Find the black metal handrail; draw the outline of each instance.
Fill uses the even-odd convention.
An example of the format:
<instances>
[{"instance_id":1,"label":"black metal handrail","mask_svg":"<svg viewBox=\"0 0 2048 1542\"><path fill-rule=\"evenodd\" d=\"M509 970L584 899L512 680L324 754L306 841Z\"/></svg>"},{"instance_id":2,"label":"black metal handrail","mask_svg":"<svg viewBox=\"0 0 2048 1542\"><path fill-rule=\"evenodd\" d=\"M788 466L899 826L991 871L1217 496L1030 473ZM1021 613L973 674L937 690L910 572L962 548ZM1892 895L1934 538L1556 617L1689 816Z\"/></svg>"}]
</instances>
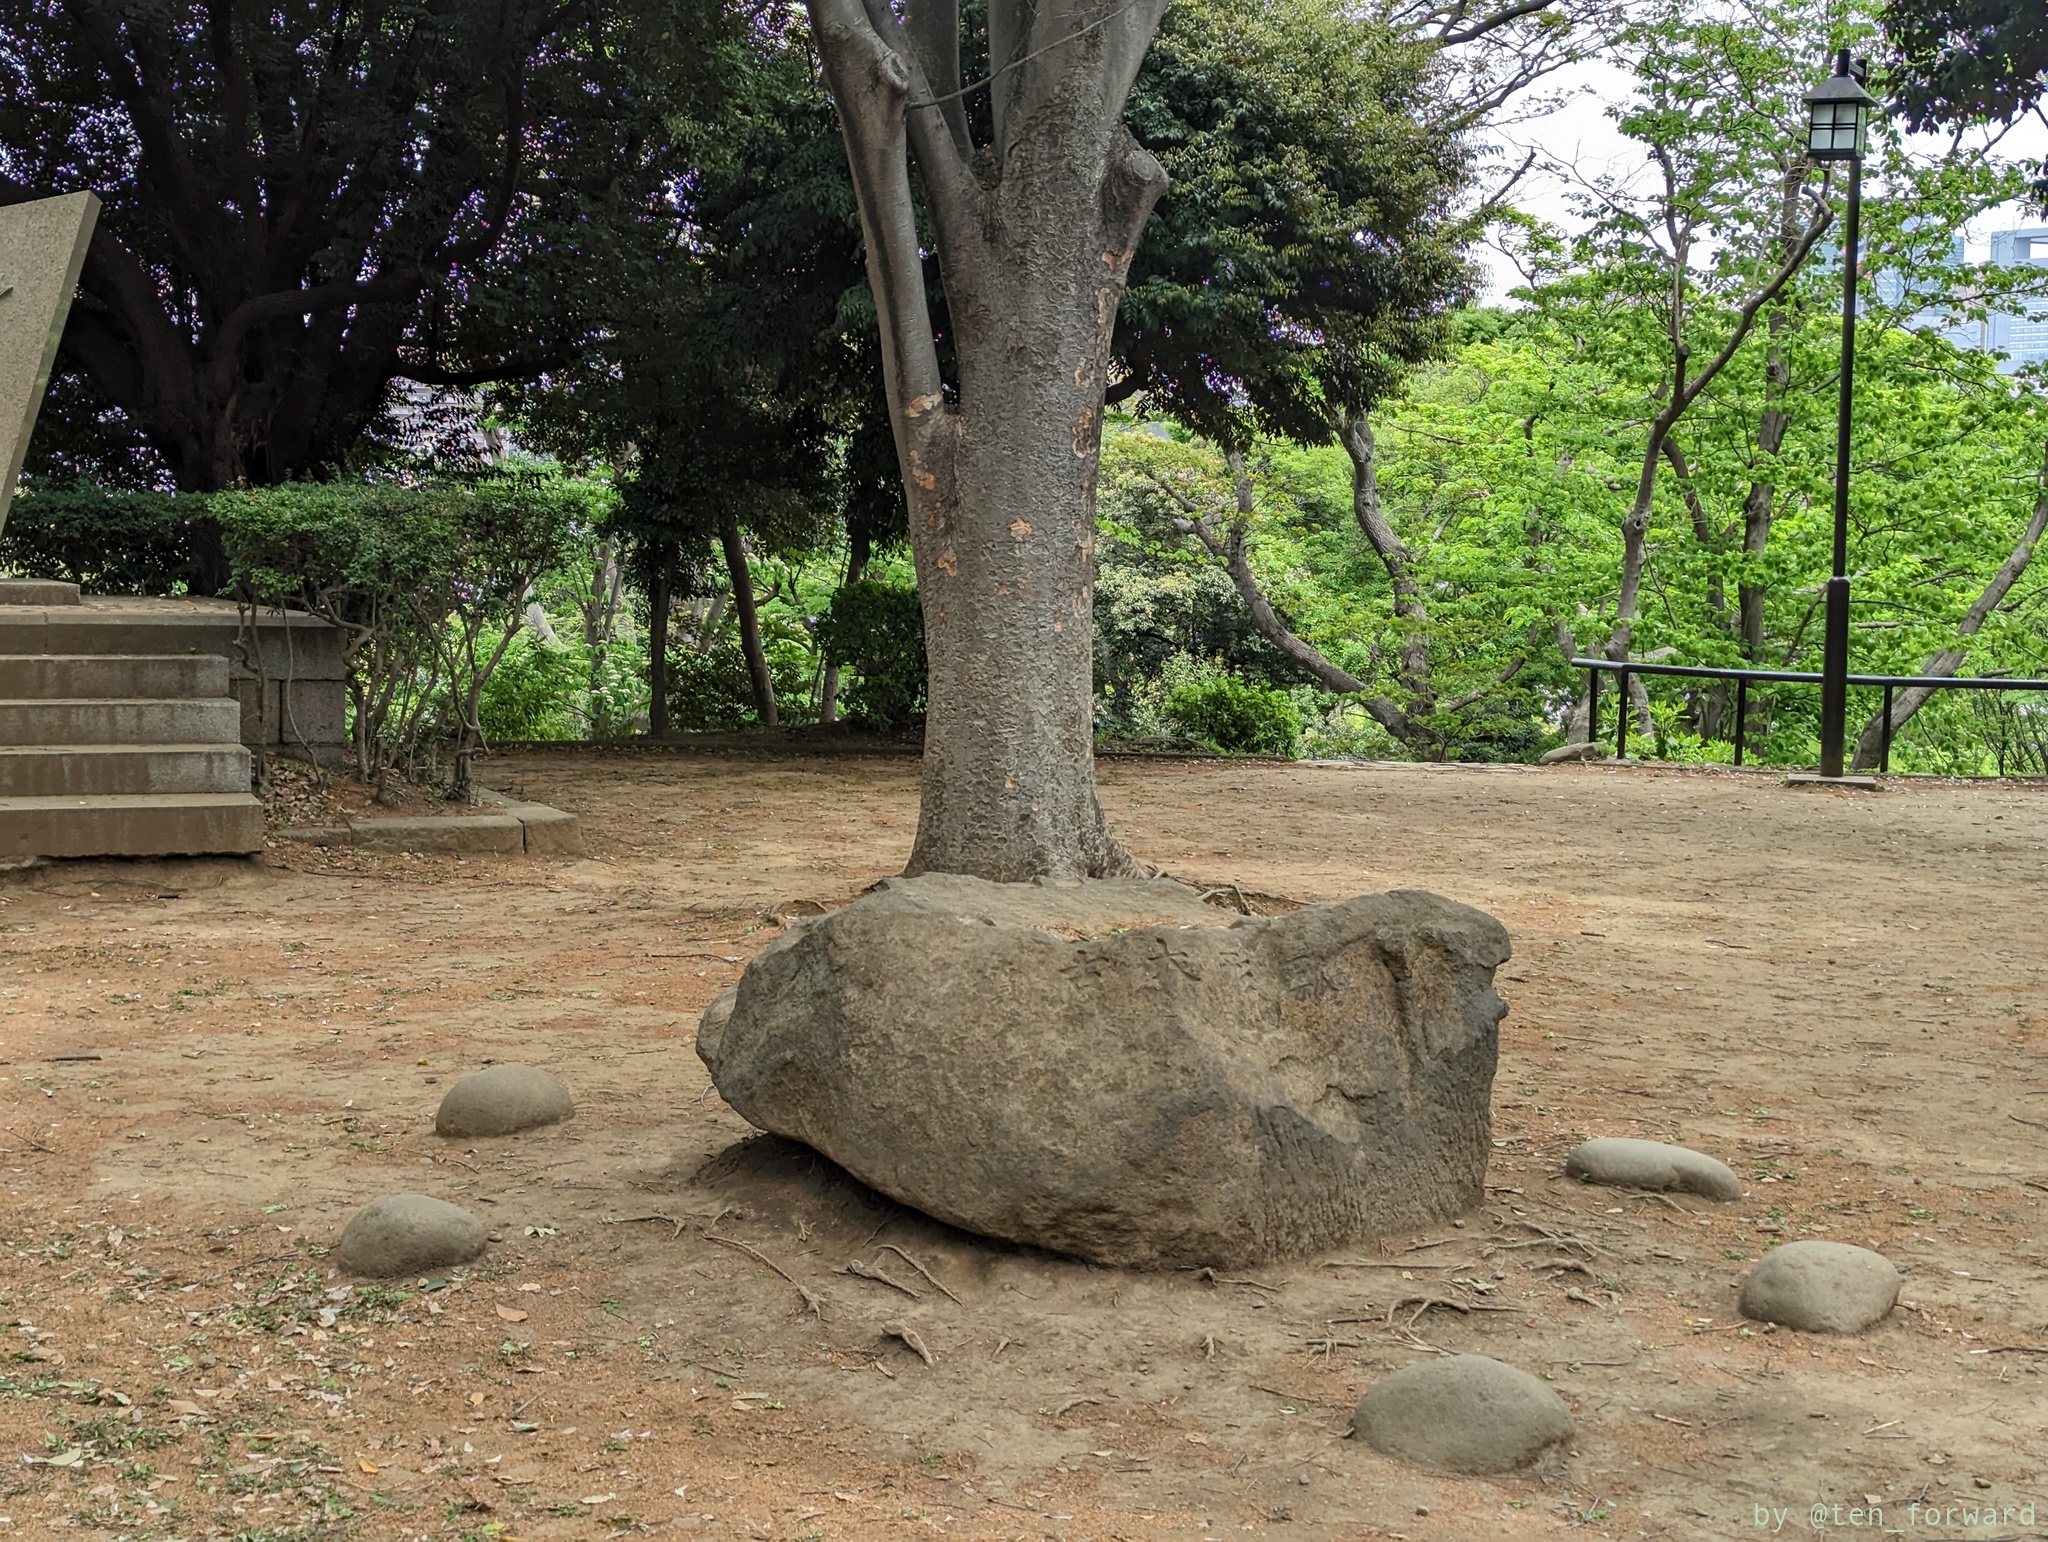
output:
<instances>
[{"instance_id":1,"label":"black metal handrail","mask_svg":"<svg viewBox=\"0 0 2048 1542\"><path fill-rule=\"evenodd\" d=\"M1598 678L1602 672L1618 675L1617 687L1621 697L1617 727L1616 757L1625 757L1628 727L1627 693L1630 674L1675 676L1737 681L1733 764L1743 765L1748 682L1752 681L1820 684L1824 676L1815 672L1759 670L1574 657L1571 666L1586 669L1589 676L1588 741L1597 740L1599 700ZM1896 688L1911 687L2048 692L2048 681L1990 677L1912 676L1850 674L1846 678L1847 685L1883 687L1881 770L1888 772L1892 737L1891 720Z\"/></svg>"}]
</instances>

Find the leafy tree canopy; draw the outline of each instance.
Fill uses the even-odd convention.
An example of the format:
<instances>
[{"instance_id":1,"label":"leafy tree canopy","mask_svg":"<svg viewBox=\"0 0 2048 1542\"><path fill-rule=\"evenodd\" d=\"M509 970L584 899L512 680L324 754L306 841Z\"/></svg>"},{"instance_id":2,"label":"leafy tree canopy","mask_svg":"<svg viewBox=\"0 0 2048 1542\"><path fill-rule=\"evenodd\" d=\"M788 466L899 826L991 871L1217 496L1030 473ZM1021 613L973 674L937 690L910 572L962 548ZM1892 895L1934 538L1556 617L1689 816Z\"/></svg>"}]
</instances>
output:
<instances>
[{"instance_id":1,"label":"leafy tree canopy","mask_svg":"<svg viewBox=\"0 0 2048 1542\"><path fill-rule=\"evenodd\" d=\"M676 0L378 0L367 6L193 4L186 0L0 0L0 203L88 188L104 202L60 359L74 419L146 442L177 486L197 490L270 483L344 460L385 404L392 377L449 385L518 376L573 357L601 322L622 274L641 264L677 173L667 121L711 95L728 42L717 8Z\"/></svg>"},{"instance_id":2,"label":"leafy tree canopy","mask_svg":"<svg viewBox=\"0 0 2048 1542\"><path fill-rule=\"evenodd\" d=\"M1403 370L1438 347L1446 313L1469 295L1472 277L1460 251L1471 230L1452 210L1469 168L1466 144L1436 123L1431 94L1441 85L1436 47L1312 0L1189 0L1170 9L1133 89L1126 115L1132 131L1173 177L1134 259L1112 352L1124 372L1109 394L1113 402L1143 392L1157 408L1220 443L1238 443L1251 429L1311 441L1327 438L1331 406L1362 407L1394 388Z\"/></svg>"},{"instance_id":3,"label":"leafy tree canopy","mask_svg":"<svg viewBox=\"0 0 2048 1542\"><path fill-rule=\"evenodd\" d=\"M2048 8L2038 0L1890 0L1883 21L1893 54L1893 99L1914 129L1982 122L2007 124L2038 107L2048 86ZM2048 203L2048 161L2035 186L2036 197Z\"/></svg>"}]
</instances>

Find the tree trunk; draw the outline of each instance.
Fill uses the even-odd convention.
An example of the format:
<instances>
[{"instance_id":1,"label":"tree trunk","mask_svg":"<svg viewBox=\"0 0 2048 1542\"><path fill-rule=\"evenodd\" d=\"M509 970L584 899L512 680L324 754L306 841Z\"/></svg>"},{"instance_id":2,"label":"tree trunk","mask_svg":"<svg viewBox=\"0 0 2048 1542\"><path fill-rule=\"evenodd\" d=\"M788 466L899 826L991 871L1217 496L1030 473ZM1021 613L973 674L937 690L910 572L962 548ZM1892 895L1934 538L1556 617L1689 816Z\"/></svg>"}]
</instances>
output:
<instances>
[{"instance_id":1,"label":"tree trunk","mask_svg":"<svg viewBox=\"0 0 2048 1542\"><path fill-rule=\"evenodd\" d=\"M1388 574L1394 615L1402 633L1398 678L1409 698L1406 713L1412 718L1426 718L1435 708L1427 611L1415 573L1412 554L1384 517L1377 481L1376 442L1368 413L1360 412L1342 414L1334 424L1352 465L1354 518Z\"/></svg>"},{"instance_id":2,"label":"tree trunk","mask_svg":"<svg viewBox=\"0 0 2048 1542\"><path fill-rule=\"evenodd\" d=\"M926 634L929 687L919 826L908 872L952 871L1003 881L1125 873L1134 865L1109 834L1096 794L1093 765L1092 606L1095 498L1109 343L1130 260L1166 176L1120 124L1122 106L1166 0L992 0L989 30L997 70L991 146L975 151L958 104L958 0L911 0L901 23L889 7L848 0L808 0L815 34L845 135L882 335L885 382L905 489ZM910 174L912 153L940 259L959 373L957 398L949 397L934 344Z\"/></svg>"},{"instance_id":3,"label":"tree trunk","mask_svg":"<svg viewBox=\"0 0 2048 1542\"><path fill-rule=\"evenodd\" d=\"M2048 449L2044 449L2038 496L2032 514L2020 540L1959 624L1958 637L1965 640L1974 637L2027 569L2048 525ZM1850 769L1868 771L1881 764L1885 731L1884 713L1880 711L1867 722L1859 737ZM1908 687L1894 694L1890 733L1895 737L1933 694L1937 687ZM1950 647L1932 656L1922 668L1922 676L1952 677L1966 655L1964 647Z\"/></svg>"},{"instance_id":4,"label":"tree trunk","mask_svg":"<svg viewBox=\"0 0 2048 1542\"><path fill-rule=\"evenodd\" d=\"M1769 340L1764 371L1765 403L1758 422L1757 447L1758 455L1774 462L1781 453L1790 420L1782 404L1790 388L1790 370L1782 339L1791 322L1783 306L1770 313L1766 329ZM1753 570L1766 547L1774 517L1777 488L1774 477L1755 476L1743 504L1743 553L1745 570ZM1738 582L1738 626L1745 655L1753 665L1762 661L1766 588L1758 583ZM1782 255L1795 249L1800 238L1799 199L1807 168L1803 161L1790 168L1781 182L1777 251Z\"/></svg>"},{"instance_id":5,"label":"tree trunk","mask_svg":"<svg viewBox=\"0 0 2048 1542\"><path fill-rule=\"evenodd\" d=\"M670 732L668 649L671 605L672 601L671 563L660 561L651 580L649 598L649 665L650 687L649 730L651 736L658 739L667 737Z\"/></svg>"},{"instance_id":6,"label":"tree trunk","mask_svg":"<svg viewBox=\"0 0 2048 1542\"><path fill-rule=\"evenodd\" d=\"M777 728L778 718L773 683L762 641L749 561L736 513L728 510L722 518L720 530L722 548L731 580L734 603L738 618L741 644L747 665L758 722L765 728Z\"/></svg>"},{"instance_id":7,"label":"tree trunk","mask_svg":"<svg viewBox=\"0 0 2048 1542\"><path fill-rule=\"evenodd\" d=\"M871 550L871 541L865 529L857 529L850 534L848 564L841 588L850 587L862 581ZM820 722L828 725L837 721L837 707L840 688L840 665L828 664L825 668L821 690Z\"/></svg>"}]
</instances>

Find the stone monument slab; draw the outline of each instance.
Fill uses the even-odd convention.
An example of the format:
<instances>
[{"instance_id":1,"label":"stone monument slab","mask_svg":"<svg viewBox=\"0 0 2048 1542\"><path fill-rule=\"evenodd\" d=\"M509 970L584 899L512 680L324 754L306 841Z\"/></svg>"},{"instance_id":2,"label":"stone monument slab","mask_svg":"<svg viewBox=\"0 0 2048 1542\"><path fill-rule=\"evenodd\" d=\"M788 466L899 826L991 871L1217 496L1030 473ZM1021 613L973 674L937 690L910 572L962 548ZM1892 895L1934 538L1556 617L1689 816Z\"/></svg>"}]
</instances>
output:
<instances>
[{"instance_id":1,"label":"stone monument slab","mask_svg":"<svg viewBox=\"0 0 2048 1542\"><path fill-rule=\"evenodd\" d=\"M55 355L97 217L100 202L93 194L82 192L0 208L0 531L4 527L16 480L47 386Z\"/></svg>"}]
</instances>

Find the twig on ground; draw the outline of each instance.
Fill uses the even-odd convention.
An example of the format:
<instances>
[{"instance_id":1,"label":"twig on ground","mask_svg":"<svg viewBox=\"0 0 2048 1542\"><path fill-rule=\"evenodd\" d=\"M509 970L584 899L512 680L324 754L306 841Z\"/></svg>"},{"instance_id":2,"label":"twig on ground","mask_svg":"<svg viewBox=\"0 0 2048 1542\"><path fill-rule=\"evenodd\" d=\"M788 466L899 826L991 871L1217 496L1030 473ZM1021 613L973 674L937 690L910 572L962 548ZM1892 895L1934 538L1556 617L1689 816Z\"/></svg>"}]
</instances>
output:
<instances>
[{"instance_id":1,"label":"twig on ground","mask_svg":"<svg viewBox=\"0 0 2048 1542\"><path fill-rule=\"evenodd\" d=\"M931 1368L936 1368L936 1358L919 1334L906 1323L885 1323L882 1330L885 1335L896 1338L902 1342Z\"/></svg>"},{"instance_id":2,"label":"twig on ground","mask_svg":"<svg viewBox=\"0 0 2048 1542\"><path fill-rule=\"evenodd\" d=\"M1291 1402L1331 1407L1345 1406L1318 1396L1300 1394L1264 1384L1254 1383L1251 1386L1253 1390L1263 1391Z\"/></svg>"},{"instance_id":3,"label":"twig on ground","mask_svg":"<svg viewBox=\"0 0 2048 1542\"><path fill-rule=\"evenodd\" d=\"M1623 1367L1633 1364L1636 1357L1632 1354L1629 1358L1620 1360L1590 1360L1573 1357L1554 1357L1546 1363L1553 1364L1564 1364L1572 1366Z\"/></svg>"},{"instance_id":4,"label":"twig on ground","mask_svg":"<svg viewBox=\"0 0 2048 1542\"><path fill-rule=\"evenodd\" d=\"M2014 1114L2009 1114L2008 1118L2021 1124L2037 1128L2048 1129L2048 1122L2030 1119Z\"/></svg>"},{"instance_id":5,"label":"twig on ground","mask_svg":"<svg viewBox=\"0 0 2048 1542\"><path fill-rule=\"evenodd\" d=\"M706 1239L734 1248L754 1258L796 1288L809 1312L822 1318L823 1298L800 1282L786 1270L755 1248L741 1241L708 1231L704 1235Z\"/></svg>"},{"instance_id":6,"label":"twig on ground","mask_svg":"<svg viewBox=\"0 0 2048 1542\"><path fill-rule=\"evenodd\" d=\"M1075 1407L1087 1404L1101 1404L1104 1399L1089 1395L1077 1395L1062 1402L1051 1410L1050 1416L1055 1422Z\"/></svg>"},{"instance_id":7,"label":"twig on ground","mask_svg":"<svg viewBox=\"0 0 2048 1542\"><path fill-rule=\"evenodd\" d=\"M616 1224L632 1224L653 1221L668 1223L673 1227L672 1241L679 1238L683 1229L683 1221L663 1213L651 1213L631 1217L619 1218Z\"/></svg>"},{"instance_id":8,"label":"twig on ground","mask_svg":"<svg viewBox=\"0 0 2048 1542\"><path fill-rule=\"evenodd\" d=\"M1411 1328L1430 1308L1442 1306L1466 1315L1476 1311L1515 1312L1523 1309L1517 1306L1480 1302L1467 1303L1448 1298L1433 1296L1407 1295L1392 1303L1381 1320L1384 1325L1391 1325L1395 1312L1410 1305L1416 1305L1416 1309L1408 1319L1407 1326ZM1336 1322L1342 1319L1331 1319Z\"/></svg>"},{"instance_id":9,"label":"twig on ground","mask_svg":"<svg viewBox=\"0 0 2048 1542\"><path fill-rule=\"evenodd\" d=\"M1335 1347L1364 1347L1365 1341L1357 1339L1340 1339L1331 1334L1324 1337L1307 1341L1306 1347L1311 1354L1322 1354L1326 1359L1332 1356Z\"/></svg>"},{"instance_id":10,"label":"twig on ground","mask_svg":"<svg viewBox=\"0 0 2048 1542\"><path fill-rule=\"evenodd\" d=\"M1218 1275L1213 1268L1205 1268L1198 1271L1197 1278L1205 1283L1242 1286L1256 1289L1271 1294L1277 1294L1282 1287L1263 1282L1247 1277L1226 1277Z\"/></svg>"},{"instance_id":11,"label":"twig on ground","mask_svg":"<svg viewBox=\"0 0 2048 1542\"><path fill-rule=\"evenodd\" d=\"M842 1272L883 1284L914 1299L921 1299L921 1294L916 1289L894 1279L878 1267L869 1265L858 1259L852 1259Z\"/></svg>"},{"instance_id":12,"label":"twig on ground","mask_svg":"<svg viewBox=\"0 0 2048 1542\"><path fill-rule=\"evenodd\" d=\"M1637 1192L1639 1197L1656 1201L1681 1214L1691 1216L1702 1213L1692 1208L1682 1205L1669 1195L1658 1191L1645 1190Z\"/></svg>"},{"instance_id":13,"label":"twig on ground","mask_svg":"<svg viewBox=\"0 0 2048 1542\"><path fill-rule=\"evenodd\" d=\"M962 1304L961 1299L925 1268L922 1264L903 1249L893 1244L880 1244L884 1249L894 1252L929 1282L935 1289L957 1304Z\"/></svg>"},{"instance_id":14,"label":"twig on ground","mask_svg":"<svg viewBox=\"0 0 2048 1542\"><path fill-rule=\"evenodd\" d=\"M2048 1346L2014 1345L2002 1345L1983 1348L1970 1352L1983 1354L2016 1353L2039 1355L2048 1355Z\"/></svg>"},{"instance_id":15,"label":"twig on ground","mask_svg":"<svg viewBox=\"0 0 2048 1542\"><path fill-rule=\"evenodd\" d=\"M1458 1263L1435 1263L1403 1258L1381 1260L1351 1260L1333 1259L1324 1261L1324 1267L1341 1268L1377 1268L1441 1270L1459 1268L1477 1268L1480 1260L1474 1259Z\"/></svg>"}]
</instances>

